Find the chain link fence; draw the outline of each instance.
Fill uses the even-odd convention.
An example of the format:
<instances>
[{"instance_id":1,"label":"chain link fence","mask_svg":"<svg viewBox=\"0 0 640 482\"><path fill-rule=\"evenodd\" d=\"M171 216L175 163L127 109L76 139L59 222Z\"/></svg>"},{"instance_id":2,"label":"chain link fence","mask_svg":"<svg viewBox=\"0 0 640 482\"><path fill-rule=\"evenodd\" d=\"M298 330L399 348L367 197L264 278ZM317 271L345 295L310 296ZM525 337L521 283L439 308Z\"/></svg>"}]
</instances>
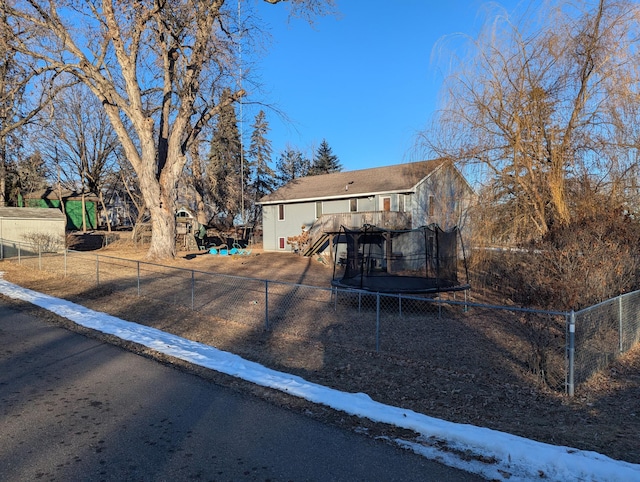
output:
<instances>
[{"instance_id":1,"label":"chain link fence","mask_svg":"<svg viewBox=\"0 0 640 482\"><path fill-rule=\"evenodd\" d=\"M621 354L627 351L640 341L640 291L635 291L605 301L593 306L575 312L575 356L574 381L576 385L584 382L594 373L605 368Z\"/></svg>"},{"instance_id":2,"label":"chain link fence","mask_svg":"<svg viewBox=\"0 0 640 482\"><path fill-rule=\"evenodd\" d=\"M70 250L56 253L44 253L25 244L0 241L0 258L16 261L27 269L45 270L61 276L68 276L90 289L97 286L110 291L184 306L197 313L218 319L242 324L253 330L288 336L334 348L347 347L401 356L413 360L437 359L438 355L457 350L461 369L468 362L488 372L497 370L528 371L550 386L573 395L574 388L640 341L640 291L623 295L575 313L545 311L472 303L464 292L425 296L394 295L349 289L326 288L205 272ZM483 356L468 360L464 355L471 349L480 350ZM474 346L463 346L462 340L470 341Z\"/></svg>"}]
</instances>

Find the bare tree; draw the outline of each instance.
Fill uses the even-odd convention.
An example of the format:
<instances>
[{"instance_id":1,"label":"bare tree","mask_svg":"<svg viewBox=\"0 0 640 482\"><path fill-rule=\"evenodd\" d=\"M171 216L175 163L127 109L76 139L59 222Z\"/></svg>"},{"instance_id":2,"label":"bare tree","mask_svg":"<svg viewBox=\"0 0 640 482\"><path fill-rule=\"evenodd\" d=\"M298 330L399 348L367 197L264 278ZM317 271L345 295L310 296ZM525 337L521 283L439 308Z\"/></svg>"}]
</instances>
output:
<instances>
[{"instance_id":1,"label":"bare tree","mask_svg":"<svg viewBox=\"0 0 640 482\"><path fill-rule=\"evenodd\" d=\"M43 131L38 142L40 149L50 166L51 172L55 169L66 188L79 192L83 198L88 192L97 195L102 205L102 210L106 211L103 195L103 187L106 177L116 164L116 157L120 144L106 114L95 97L81 84L65 91L54 100L48 121L43 127ZM85 210L83 205L83 230L86 230Z\"/></svg>"},{"instance_id":2,"label":"bare tree","mask_svg":"<svg viewBox=\"0 0 640 482\"><path fill-rule=\"evenodd\" d=\"M120 140L124 152L136 173L146 206L151 216L152 236L148 258L175 257L175 209L178 181L186 162L186 154L203 129L225 104L214 102L215 82L226 79L234 61L234 33L238 31L237 2L230 6L223 0L149 0L134 3L112 0L88 0L84 2L57 0L5 0L0 3L2 13L12 25L27 25L39 31L40 37L33 38L16 35L12 38L20 52L57 71L69 73L85 84L99 100ZM298 12L318 12L328 2L321 0L291 0L290 4ZM246 94L242 89L237 89L223 102L232 103ZM281 0L265 0L269 3L280 3Z\"/></svg>"},{"instance_id":3,"label":"bare tree","mask_svg":"<svg viewBox=\"0 0 640 482\"><path fill-rule=\"evenodd\" d=\"M581 191L583 200L590 198L583 192L586 188L609 192L612 202L620 202L620 196L637 163L638 130L640 124L639 97L640 73L638 69L640 7L634 2L623 0L575 1L545 2L545 16L538 19L525 16L518 23L505 14L491 19L482 34L471 43L473 53L446 80L445 105L424 137L429 148L468 167L474 165L480 169L475 173L486 183L482 198L494 212L492 236L504 241L523 241L543 237L552 226L567 226L579 207L576 200Z\"/></svg>"},{"instance_id":4,"label":"bare tree","mask_svg":"<svg viewBox=\"0 0 640 482\"><path fill-rule=\"evenodd\" d=\"M46 164L39 151L30 155L22 157L14 163L14 181L11 194L17 198L20 195L24 196L45 189L47 185L47 179L50 173L47 168Z\"/></svg>"},{"instance_id":5,"label":"bare tree","mask_svg":"<svg viewBox=\"0 0 640 482\"><path fill-rule=\"evenodd\" d=\"M25 128L50 101L57 91L63 87L57 80L57 76L46 67L38 64L32 59L20 54L16 49L12 40L18 27L10 23L3 8L0 12L0 206L5 206L8 200L7 178L10 164L17 162L15 155L18 151L21 143L19 139L25 135ZM38 32L30 31L22 26L20 34L24 37L34 37ZM15 175L17 170L13 169Z\"/></svg>"}]
</instances>

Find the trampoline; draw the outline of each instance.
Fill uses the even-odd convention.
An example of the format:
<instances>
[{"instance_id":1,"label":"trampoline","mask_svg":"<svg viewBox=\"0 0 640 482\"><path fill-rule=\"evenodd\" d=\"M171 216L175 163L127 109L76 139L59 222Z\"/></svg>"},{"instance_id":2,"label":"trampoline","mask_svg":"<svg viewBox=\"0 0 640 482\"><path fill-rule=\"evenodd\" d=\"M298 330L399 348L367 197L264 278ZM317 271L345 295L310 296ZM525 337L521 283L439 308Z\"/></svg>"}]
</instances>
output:
<instances>
[{"instance_id":1,"label":"trampoline","mask_svg":"<svg viewBox=\"0 0 640 482\"><path fill-rule=\"evenodd\" d=\"M469 289L466 261L458 228L445 231L435 224L410 230L389 230L370 225L366 225L359 229L351 229L341 226L337 241L332 286L349 289L359 289L374 292L400 294L415 294L465 290ZM463 284L458 278L459 258L458 241L460 241L464 275L466 279Z\"/></svg>"}]
</instances>

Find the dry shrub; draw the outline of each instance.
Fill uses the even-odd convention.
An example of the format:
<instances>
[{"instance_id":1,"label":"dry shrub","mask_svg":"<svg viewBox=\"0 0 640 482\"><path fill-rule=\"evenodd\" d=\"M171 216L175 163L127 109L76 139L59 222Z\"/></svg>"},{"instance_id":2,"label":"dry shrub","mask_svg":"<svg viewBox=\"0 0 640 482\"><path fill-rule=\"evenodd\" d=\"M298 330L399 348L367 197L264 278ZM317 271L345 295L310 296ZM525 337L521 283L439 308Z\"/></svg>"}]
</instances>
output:
<instances>
[{"instance_id":1,"label":"dry shrub","mask_svg":"<svg viewBox=\"0 0 640 482\"><path fill-rule=\"evenodd\" d=\"M485 273L480 283L486 283L515 303L524 306L553 310L564 310L579 309L636 289L640 288L640 258L637 248L640 237L640 224L625 215L615 215L581 218L564 227L552 228L542 240L518 249L485 251L474 259L475 270Z\"/></svg>"},{"instance_id":2,"label":"dry shrub","mask_svg":"<svg viewBox=\"0 0 640 482\"><path fill-rule=\"evenodd\" d=\"M557 390L562 389L565 381L564 351L565 347L564 324L560 318L536 313L524 313L515 325L517 329L528 343L530 348L526 358L529 371L543 384Z\"/></svg>"},{"instance_id":3,"label":"dry shrub","mask_svg":"<svg viewBox=\"0 0 640 482\"><path fill-rule=\"evenodd\" d=\"M24 239L32 246L35 251L42 253L51 253L56 252L64 247L65 239L61 236L43 232L30 232L23 235Z\"/></svg>"}]
</instances>

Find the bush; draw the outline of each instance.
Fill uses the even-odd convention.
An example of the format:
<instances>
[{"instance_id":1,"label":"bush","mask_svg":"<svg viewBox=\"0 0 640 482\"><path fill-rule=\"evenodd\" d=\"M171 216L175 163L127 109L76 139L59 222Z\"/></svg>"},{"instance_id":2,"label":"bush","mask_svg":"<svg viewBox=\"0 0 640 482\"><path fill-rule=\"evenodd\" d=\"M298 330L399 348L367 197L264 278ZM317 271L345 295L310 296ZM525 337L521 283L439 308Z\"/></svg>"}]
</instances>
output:
<instances>
[{"instance_id":1,"label":"bush","mask_svg":"<svg viewBox=\"0 0 640 482\"><path fill-rule=\"evenodd\" d=\"M640 257L637 244L640 240L640 223L626 216L613 215L599 218L593 217L582 218L566 226L552 229L540 241L516 250L486 252L475 259L475 266L489 274L495 288L514 302L521 305L553 310L564 310L579 309L636 289L640 288Z\"/></svg>"},{"instance_id":2,"label":"bush","mask_svg":"<svg viewBox=\"0 0 640 482\"><path fill-rule=\"evenodd\" d=\"M50 233L36 232L32 232L24 234L24 239L31 245L35 252L46 253L56 252L65 247L65 238L62 236L57 236Z\"/></svg>"}]
</instances>

